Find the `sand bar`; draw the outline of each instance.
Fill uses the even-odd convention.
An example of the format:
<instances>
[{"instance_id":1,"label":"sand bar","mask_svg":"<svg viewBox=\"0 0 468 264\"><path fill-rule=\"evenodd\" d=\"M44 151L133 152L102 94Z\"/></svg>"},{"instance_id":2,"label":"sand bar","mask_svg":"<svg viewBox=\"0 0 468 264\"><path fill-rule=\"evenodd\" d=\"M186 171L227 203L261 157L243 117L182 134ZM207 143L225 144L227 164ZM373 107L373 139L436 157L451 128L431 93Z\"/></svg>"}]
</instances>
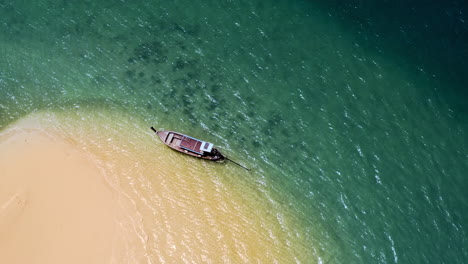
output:
<instances>
[{"instance_id":1,"label":"sand bar","mask_svg":"<svg viewBox=\"0 0 468 264\"><path fill-rule=\"evenodd\" d=\"M101 172L86 154L68 142L40 129L36 129L16 127L0 133L0 263L103 263L128 261L127 251L132 239L124 230L124 216L132 213L124 210L117 201L117 193L106 182Z\"/></svg>"},{"instance_id":2,"label":"sand bar","mask_svg":"<svg viewBox=\"0 0 468 264\"><path fill-rule=\"evenodd\" d=\"M154 136L147 126L111 113L97 115L86 112L40 113L26 117L7 130L0 133L0 263L293 263L298 259L308 260L317 258L308 254L308 245L303 244L301 238L297 237L289 218L283 214L273 213L270 201L251 184L251 177L245 175L245 171L229 165L205 162L174 152L158 141L154 141ZM118 123L108 122L119 119Z\"/></svg>"}]
</instances>

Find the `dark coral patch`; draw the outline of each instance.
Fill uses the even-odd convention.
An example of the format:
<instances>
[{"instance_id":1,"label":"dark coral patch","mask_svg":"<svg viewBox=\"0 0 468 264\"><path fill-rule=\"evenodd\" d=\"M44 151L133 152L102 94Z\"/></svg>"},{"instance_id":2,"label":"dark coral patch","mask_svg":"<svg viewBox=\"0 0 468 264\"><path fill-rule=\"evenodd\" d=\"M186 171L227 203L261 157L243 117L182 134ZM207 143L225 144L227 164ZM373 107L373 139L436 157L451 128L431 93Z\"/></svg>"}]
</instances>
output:
<instances>
[{"instance_id":1,"label":"dark coral patch","mask_svg":"<svg viewBox=\"0 0 468 264\"><path fill-rule=\"evenodd\" d=\"M134 49L134 54L135 58L133 58L133 57L128 60L133 59L137 61L141 61L148 64L151 63L160 64L158 63L163 63L167 62L167 55L168 51L165 48L163 44L158 41L154 41L152 42L144 43L138 46Z\"/></svg>"}]
</instances>

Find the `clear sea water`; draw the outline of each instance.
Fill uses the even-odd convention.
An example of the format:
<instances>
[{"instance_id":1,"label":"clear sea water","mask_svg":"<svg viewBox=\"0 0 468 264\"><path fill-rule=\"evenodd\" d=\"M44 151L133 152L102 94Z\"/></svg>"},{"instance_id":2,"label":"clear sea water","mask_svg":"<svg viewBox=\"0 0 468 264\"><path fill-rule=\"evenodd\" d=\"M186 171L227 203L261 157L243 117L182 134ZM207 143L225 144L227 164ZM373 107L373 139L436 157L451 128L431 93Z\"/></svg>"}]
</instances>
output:
<instances>
[{"instance_id":1,"label":"clear sea water","mask_svg":"<svg viewBox=\"0 0 468 264\"><path fill-rule=\"evenodd\" d=\"M468 121L468 10L465 1L430 2L422 1L313 1L144 1L4 1L0 5L0 129L4 129L17 120L34 112L63 113L68 119L62 129L90 144L80 131L95 135L94 146L107 145L105 137L121 135L118 148L147 149L158 161L168 155L192 164L158 178L149 171L133 175L123 172L120 181L135 180L143 184L133 190L134 200L144 200L147 210L164 214L165 207L174 216L189 212L190 203L203 212L203 203L215 196L216 203L197 217L192 214L193 226L219 230L217 244L235 244L220 252L204 247L203 238L188 245L172 227L147 218L141 231L154 240L148 246L147 263L229 262L240 263L468 263L468 139L467 135ZM160 146L148 128L152 125L157 128L178 131L213 142L232 158L254 169L251 174L231 164L211 164L183 158ZM242 226L254 230L237 238L242 229L222 226L231 212L222 212L222 207L238 209L237 215L261 213L244 221ZM163 197L144 188L162 183L173 204L164 204ZM127 163L128 171L137 170L141 165L137 161ZM145 156L144 164L151 169L152 157ZM211 214L227 216L225 220L207 217ZM209 196L199 195L206 189L212 190ZM186 183L188 178L197 180L195 185ZM170 188L182 188L187 196ZM233 193L239 193L241 202L230 202L238 197ZM185 210L174 210L183 203ZM171 185L171 176L178 184ZM154 201L141 198L156 197Z\"/></svg>"}]
</instances>

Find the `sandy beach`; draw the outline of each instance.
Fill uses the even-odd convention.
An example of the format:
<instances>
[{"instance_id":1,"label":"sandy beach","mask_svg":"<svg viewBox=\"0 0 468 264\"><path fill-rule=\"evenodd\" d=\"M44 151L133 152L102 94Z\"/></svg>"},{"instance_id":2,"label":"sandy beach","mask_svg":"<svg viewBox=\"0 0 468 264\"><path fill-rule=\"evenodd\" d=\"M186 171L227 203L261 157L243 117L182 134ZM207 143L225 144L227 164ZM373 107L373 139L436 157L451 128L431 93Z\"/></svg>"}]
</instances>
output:
<instances>
[{"instance_id":1,"label":"sandy beach","mask_svg":"<svg viewBox=\"0 0 468 264\"><path fill-rule=\"evenodd\" d=\"M117 201L117 194L106 182L102 173L83 152L65 140L49 134L42 130L16 127L0 133L0 263L99 263L122 262L127 256L128 243L132 240L126 233L124 216L131 213L124 210Z\"/></svg>"},{"instance_id":2,"label":"sandy beach","mask_svg":"<svg viewBox=\"0 0 468 264\"><path fill-rule=\"evenodd\" d=\"M292 232L290 220L286 215L273 214L264 206L265 200L261 193L250 191L245 171L231 165L205 162L174 152L155 139L148 127L128 123L126 130L119 129L120 124L113 124L105 120L115 120L113 114L97 115L83 111L61 113L38 113L24 118L0 133L0 263L229 263L292 263L293 259L306 251L297 237L287 236ZM126 121L120 116L120 122Z\"/></svg>"}]
</instances>

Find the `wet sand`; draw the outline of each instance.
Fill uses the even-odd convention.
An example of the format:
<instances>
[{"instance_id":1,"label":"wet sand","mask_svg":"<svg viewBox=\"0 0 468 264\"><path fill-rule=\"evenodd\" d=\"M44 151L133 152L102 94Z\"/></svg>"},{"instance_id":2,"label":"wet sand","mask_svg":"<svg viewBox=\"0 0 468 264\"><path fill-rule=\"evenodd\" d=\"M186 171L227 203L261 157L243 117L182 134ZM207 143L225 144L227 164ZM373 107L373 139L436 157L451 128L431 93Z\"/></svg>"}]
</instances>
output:
<instances>
[{"instance_id":1,"label":"wet sand","mask_svg":"<svg viewBox=\"0 0 468 264\"><path fill-rule=\"evenodd\" d=\"M62 138L49 135L38 129L15 127L0 134L0 263L100 263L119 262L130 259L126 255L131 240L125 230L125 215L133 213L125 210L118 202L117 194L107 183L103 174L83 152Z\"/></svg>"}]
</instances>

